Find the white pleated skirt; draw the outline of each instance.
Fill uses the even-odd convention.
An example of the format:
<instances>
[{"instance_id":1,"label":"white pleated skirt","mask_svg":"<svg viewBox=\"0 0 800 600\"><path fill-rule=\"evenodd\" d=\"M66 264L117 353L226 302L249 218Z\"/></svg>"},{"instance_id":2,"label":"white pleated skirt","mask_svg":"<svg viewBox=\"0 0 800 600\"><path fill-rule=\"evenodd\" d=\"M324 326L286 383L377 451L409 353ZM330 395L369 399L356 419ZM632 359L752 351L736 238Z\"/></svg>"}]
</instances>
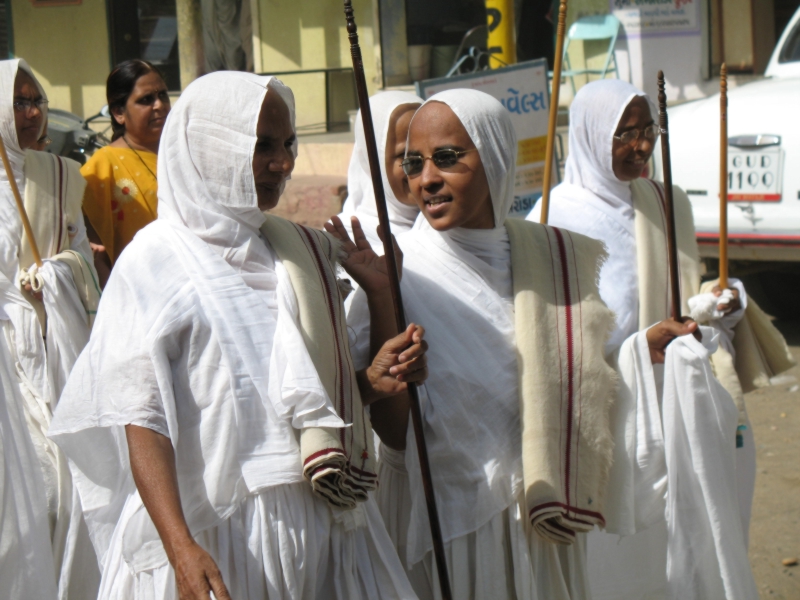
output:
<instances>
[{"instance_id":1,"label":"white pleated skirt","mask_svg":"<svg viewBox=\"0 0 800 600\"><path fill-rule=\"evenodd\" d=\"M462 600L590 600L586 565L586 535L579 534L574 545L557 545L544 540L527 528L521 498L472 533L452 540L444 545L453 597ZM405 465L405 453L392 450L382 445L380 449L379 476L380 486L375 496L387 529L403 564L407 563L406 542L411 510L411 499L408 474ZM409 579L420 600L442 600L434 555L430 551L421 561L407 568ZM447 506L438 506L440 518L447 514Z\"/></svg>"},{"instance_id":2,"label":"white pleated skirt","mask_svg":"<svg viewBox=\"0 0 800 600\"><path fill-rule=\"evenodd\" d=\"M350 511L337 511L313 494L307 482L272 487L245 498L232 516L216 526L197 535L196 540L214 558L233 600L298 600L329 599L333 600L410 599L416 598L383 524L375 502L371 499ZM104 600L178 600L174 571L168 563L146 570L135 571L124 558L124 528L119 527L112 538L99 596Z\"/></svg>"}]
</instances>

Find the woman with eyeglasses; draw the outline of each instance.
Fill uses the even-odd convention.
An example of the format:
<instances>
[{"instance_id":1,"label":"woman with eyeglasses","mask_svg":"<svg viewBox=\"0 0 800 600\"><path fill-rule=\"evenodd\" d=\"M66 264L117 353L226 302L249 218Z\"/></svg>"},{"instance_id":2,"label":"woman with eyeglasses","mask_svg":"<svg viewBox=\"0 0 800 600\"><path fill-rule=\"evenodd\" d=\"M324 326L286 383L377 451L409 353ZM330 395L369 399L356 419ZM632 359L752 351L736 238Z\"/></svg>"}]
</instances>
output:
<instances>
[{"instance_id":1,"label":"woman with eyeglasses","mask_svg":"<svg viewBox=\"0 0 800 600\"><path fill-rule=\"evenodd\" d=\"M157 217L157 154L164 124L171 107L166 84L156 67L146 61L136 59L123 62L110 73L107 82L107 98L113 132L112 143L108 146L97 150L81 171L88 183L84 207L97 268L103 286L118 256L137 232Z\"/></svg>"},{"instance_id":2,"label":"woman with eyeglasses","mask_svg":"<svg viewBox=\"0 0 800 600\"><path fill-rule=\"evenodd\" d=\"M616 324L605 350L609 356L619 356L622 347L638 333L646 331L648 339L664 327L676 327L670 316L666 227L663 184L646 178L647 166L658 140L657 110L642 91L620 80L601 80L582 87L570 107L569 153L563 182L552 191L548 223L603 241L610 255L601 270L599 286L601 297L616 314ZM736 461L740 526L746 544L755 478L755 454L753 437L744 406L743 392L756 388L753 372L768 380L764 364L741 358L760 354L750 333L738 335L743 317L758 312L755 339L779 349L786 344L751 299L748 303L742 283L730 278L731 289L723 293L714 282L705 283L700 294L700 267L691 206L685 193L676 186L673 190L683 303L680 312L712 326L720 334L720 349L710 357L717 376L738 405L738 434L730 432L730 445L737 439ZM647 464L656 470L630 490L628 498L615 503L618 514L636 514L636 523L616 518L606 532L592 532L589 537L588 562L594 600L623 600L662 595L667 588L668 525L664 512L667 472L663 461L664 435L661 417L653 420L640 419L641 428L618 427L616 445L624 448L626 432L641 441L637 449L629 452L630 463ZM793 362L784 359L766 367L777 373L790 367ZM646 497L656 491L652 502L632 500L634 493ZM541 214L538 206L527 218L538 223ZM652 363L664 363L665 357L651 352ZM622 480L612 472L612 486ZM736 353L741 355L733 369Z\"/></svg>"},{"instance_id":3,"label":"woman with eyeglasses","mask_svg":"<svg viewBox=\"0 0 800 600\"><path fill-rule=\"evenodd\" d=\"M100 571L79 509L66 457L46 435L65 380L87 340L100 295L81 210L85 182L75 161L37 150L47 122L47 94L23 59L0 61L0 132L9 162L10 177L14 179L31 226L32 235L43 264L37 268L35 254L16 203L8 171L0 165L0 381L0 527L3 550L0 554L0 577L5 595L22 598L56 598L87 598L96 597Z\"/></svg>"},{"instance_id":4,"label":"woman with eyeglasses","mask_svg":"<svg viewBox=\"0 0 800 600\"><path fill-rule=\"evenodd\" d=\"M581 600L589 597L585 567L585 532L604 521L605 477L612 461L609 416L613 371L605 362L603 348L613 317L597 295L596 280L604 253L600 242L507 216L514 200L517 141L508 112L497 100L477 90L457 89L434 95L415 113L410 125L404 170L422 216L413 229L397 239L403 253L402 294L407 317L427 328L429 376L421 391L424 428L454 598L480 600L503 598L562 600ZM371 406L372 426L381 439L378 500L384 519L419 598L439 598L439 585L406 395ZM396 334L394 320L369 321L370 302L359 289L348 316L357 367L367 365L381 343ZM336 218L326 227L344 242L346 268L373 252L356 223L352 242Z\"/></svg>"}]
</instances>

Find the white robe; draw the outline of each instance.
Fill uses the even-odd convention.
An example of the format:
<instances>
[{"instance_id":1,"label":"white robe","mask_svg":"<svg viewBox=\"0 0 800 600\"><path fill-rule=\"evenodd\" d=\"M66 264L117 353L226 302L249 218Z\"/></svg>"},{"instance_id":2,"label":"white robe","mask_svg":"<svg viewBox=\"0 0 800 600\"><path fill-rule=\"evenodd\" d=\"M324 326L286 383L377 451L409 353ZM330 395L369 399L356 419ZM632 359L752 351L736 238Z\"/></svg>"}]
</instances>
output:
<instances>
[{"instance_id":1,"label":"white robe","mask_svg":"<svg viewBox=\"0 0 800 600\"><path fill-rule=\"evenodd\" d=\"M139 232L117 264L107 285L91 340L70 379L49 433L68 455L103 573L99 597L111 600L176 599L175 577L157 532L133 482L124 427L129 424L148 428L169 438L174 446L181 502L190 532L215 560L234 599L415 598L372 500L348 510L336 508L314 492L304 476L300 438L306 428L344 428L315 367L298 322L298 300L287 270L258 229L266 218L257 208L252 166L258 110L268 92L279 94L293 111L292 91L271 78L239 73L217 73L198 80L186 90L165 126L159 161L159 219ZM215 93L223 88L238 98L235 109L228 96Z\"/></svg>"},{"instance_id":2,"label":"white robe","mask_svg":"<svg viewBox=\"0 0 800 600\"><path fill-rule=\"evenodd\" d=\"M35 152L24 153L18 144L12 104L14 80L19 69L33 74L23 60L0 61L0 126L14 176L27 205L42 207L43 211L29 214L44 263L35 277L42 286L43 304L35 301L21 291L20 279L24 269L35 273L21 221L6 171L0 167L0 304L5 317L0 323L0 345L4 346L3 358L18 390L7 402L21 402L19 407L28 425L28 435L36 454L43 481L42 498L46 501L48 533L53 555L47 568L42 566L40 577L53 579L58 586L60 598L85 598L96 594L99 573L65 457L46 436L53 412L70 371L88 338L90 318L82 302L70 268L65 262L52 258L65 250L77 251L71 258L85 262L85 273L93 272L92 258L80 209L83 182L76 165L65 159L56 159L63 175L56 183L57 194L43 182L29 177L43 175L33 167L51 163ZM42 335L44 314L46 318L47 336ZM32 190L25 188L28 181L36 182Z\"/></svg>"},{"instance_id":3,"label":"white robe","mask_svg":"<svg viewBox=\"0 0 800 600\"><path fill-rule=\"evenodd\" d=\"M23 413L23 401L11 367L12 363L5 344L0 342L0 490L0 576L6 597L15 599L32 598L52 600L57 597L55 573L50 542L45 488L38 460ZM0 308L0 324L7 319Z\"/></svg>"}]
</instances>

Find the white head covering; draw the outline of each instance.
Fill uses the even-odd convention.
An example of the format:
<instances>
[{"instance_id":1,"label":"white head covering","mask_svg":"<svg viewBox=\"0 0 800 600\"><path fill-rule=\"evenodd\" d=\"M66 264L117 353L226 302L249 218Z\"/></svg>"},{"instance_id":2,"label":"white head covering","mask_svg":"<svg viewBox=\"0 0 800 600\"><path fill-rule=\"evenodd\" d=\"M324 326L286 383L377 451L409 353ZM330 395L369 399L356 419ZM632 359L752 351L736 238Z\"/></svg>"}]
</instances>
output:
<instances>
[{"instance_id":1,"label":"white head covering","mask_svg":"<svg viewBox=\"0 0 800 600\"><path fill-rule=\"evenodd\" d=\"M565 168L565 183L577 185L587 190L613 207L631 206L630 182L620 181L614 174L612 164L612 151L613 137L623 113L633 98L640 96L650 101L646 94L629 83L614 78L592 82L583 87L575 97L570 109L569 152Z\"/></svg>"},{"instance_id":2,"label":"white head covering","mask_svg":"<svg viewBox=\"0 0 800 600\"><path fill-rule=\"evenodd\" d=\"M182 224L211 246L227 249L225 259L235 267L238 260L237 255L242 246L264 222L264 216L258 208L252 162L256 141L256 133L259 111L230 110L231 94L220 94L217 90L235 88L237 106L261 107L268 90L278 93L288 106L293 127L295 118L294 99L291 90L276 79L245 73L216 72L205 76L186 89L170 115L162 137L158 161L159 185L159 218ZM298 146L295 141L294 152L296 156Z\"/></svg>"},{"instance_id":3,"label":"white head covering","mask_svg":"<svg viewBox=\"0 0 800 600\"><path fill-rule=\"evenodd\" d=\"M25 153L19 144L15 122L15 115L13 105L15 80L19 70L26 72L34 81L43 99L47 100L46 93L29 66L23 59L0 60L0 129L13 170L19 183L21 182ZM0 181L7 181L5 170L0 168ZM42 128L47 117L45 109L44 116Z\"/></svg>"},{"instance_id":4,"label":"white head covering","mask_svg":"<svg viewBox=\"0 0 800 600\"><path fill-rule=\"evenodd\" d=\"M0 61L0 130L16 182L23 197L25 192L24 168L25 154L19 144L15 122L15 115L13 106L14 86L17 74L20 69L29 74L33 79L42 97L47 100L44 90L25 61L21 59ZM0 164L0 228L0 267L9 279L14 278L17 270L17 253L19 249L22 232L21 222L5 169Z\"/></svg>"},{"instance_id":5,"label":"white head covering","mask_svg":"<svg viewBox=\"0 0 800 600\"><path fill-rule=\"evenodd\" d=\"M513 125L507 111L500 102L488 94L473 89L455 89L437 93L424 103L439 102L448 106L460 120L478 150L487 178L493 205L494 221L495 229L502 228L514 201L515 170L517 150L517 140Z\"/></svg>"},{"instance_id":6,"label":"white head covering","mask_svg":"<svg viewBox=\"0 0 800 600\"><path fill-rule=\"evenodd\" d=\"M392 115L398 107L408 105L422 105L423 99L411 93L399 91L390 91L376 94L370 98L370 104L380 162L380 168L393 234L403 233L412 227L419 212L417 207L404 204L395 196L388 179L386 168L386 146ZM357 216L367 236L373 246L382 249L382 243L376 233L378 217L362 119L360 109L356 118L355 144L348 171L348 197L339 216L350 231L350 216Z\"/></svg>"},{"instance_id":7,"label":"white head covering","mask_svg":"<svg viewBox=\"0 0 800 600\"><path fill-rule=\"evenodd\" d=\"M435 232L421 213L415 227L439 237L458 253L459 259L473 267L501 294L510 293L510 247L504 223L513 204L517 147L516 135L507 111L500 102L485 93L470 89L455 89L438 93L427 100L423 106L433 102L439 102L448 106L460 120L478 151L486 174L493 206L494 229L473 229L457 228L442 232Z\"/></svg>"}]
</instances>

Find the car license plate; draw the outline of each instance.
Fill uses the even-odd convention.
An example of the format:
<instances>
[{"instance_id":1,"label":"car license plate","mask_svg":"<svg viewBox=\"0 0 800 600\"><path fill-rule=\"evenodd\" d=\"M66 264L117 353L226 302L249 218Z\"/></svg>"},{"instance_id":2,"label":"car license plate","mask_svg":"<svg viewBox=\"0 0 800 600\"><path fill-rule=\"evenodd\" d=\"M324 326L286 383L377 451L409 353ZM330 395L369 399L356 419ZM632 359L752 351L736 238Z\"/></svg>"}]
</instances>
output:
<instances>
[{"instance_id":1,"label":"car license plate","mask_svg":"<svg viewBox=\"0 0 800 600\"><path fill-rule=\"evenodd\" d=\"M772 146L758 149L728 147L728 201L749 201L776 202L782 200L782 152L780 146Z\"/></svg>"}]
</instances>

